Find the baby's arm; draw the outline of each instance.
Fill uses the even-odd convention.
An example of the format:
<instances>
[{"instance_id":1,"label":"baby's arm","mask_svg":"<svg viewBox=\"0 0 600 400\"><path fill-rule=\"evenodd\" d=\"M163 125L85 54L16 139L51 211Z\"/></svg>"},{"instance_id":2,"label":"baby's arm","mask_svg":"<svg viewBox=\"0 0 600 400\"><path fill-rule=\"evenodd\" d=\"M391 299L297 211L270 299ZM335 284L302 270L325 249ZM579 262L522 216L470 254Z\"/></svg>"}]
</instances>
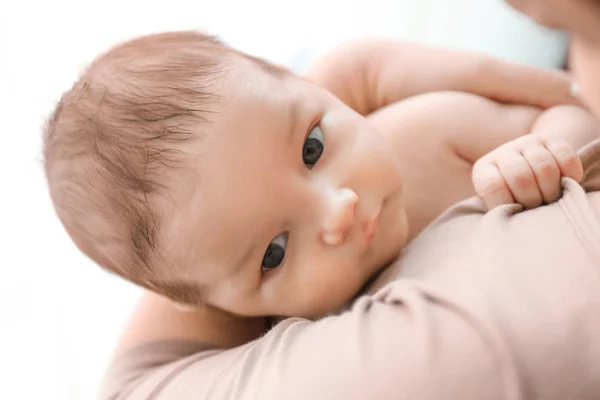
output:
<instances>
[{"instance_id":1,"label":"baby's arm","mask_svg":"<svg viewBox=\"0 0 600 400\"><path fill-rule=\"evenodd\" d=\"M548 204L558 199L560 195L560 181L562 177L568 177L578 181L583 177L582 161L577 157L577 150L600 136L600 126L593 116L581 108L569 106L562 106L550 109L539 117L532 128L531 134L517 139L497 148L477 161L473 169L473 183L477 194L481 196L489 209L504 204L518 203L528 208L534 208L544 203Z\"/></svg>"},{"instance_id":2,"label":"baby's arm","mask_svg":"<svg viewBox=\"0 0 600 400\"><path fill-rule=\"evenodd\" d=\"M407 208L412 228L417 232L452 204L475 194L471 180L471 171L476 161L497 148L532 132L542 132L546 135L571 135L572 147L578 148L580 143L587 142L595 123L594 118L582 109L570 106L559 106L545 112L534 107L501 104L485 98L466 93L450 92L438 92L416 96L378 111L370 119L378 130L391 141L403 163L404 169Z\"/></svg>"},{"instance_id":3,"label":"baby's arm","mask_svg":"<svg viewBox=\"0 0 600 400\"><path fill-rule=\"evenodd\" d=\"M355 110L364 115L396 102L415 95L437 91L458 91L475 94L504 103L531 105L544 108L560 104L577 104L576 100L570 95L571 80L568 74L555 70L544 70L528 66L503 61L484 55L392 40L371 39L349 41L335 49L316 63L308 72L309 79L326 88Z\"/></svg>"}]
</instances>

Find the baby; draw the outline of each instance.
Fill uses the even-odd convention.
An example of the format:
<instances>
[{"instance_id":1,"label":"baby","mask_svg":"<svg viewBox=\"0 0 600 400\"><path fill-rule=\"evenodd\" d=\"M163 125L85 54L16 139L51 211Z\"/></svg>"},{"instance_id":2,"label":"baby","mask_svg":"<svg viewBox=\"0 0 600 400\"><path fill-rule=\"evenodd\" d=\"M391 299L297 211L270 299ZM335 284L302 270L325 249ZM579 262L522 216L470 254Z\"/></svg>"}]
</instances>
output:
<instances>
[{"instance_id":1,"label":"baby","mask_svg":"<svg viewBox=\"0 0 600 400\"><path fill-rule=\"evenodd\" d=\"M568 105L543 112L535 107L502 105L467 93L432 93L391 105L367 117L356 111L325 89L286 70L228 48L213 38L193 31L147 36L124 43L98 58L63 97L48 123L45 135L45 165L51 197L58 215L75 244L100 266L179 303L193 306L208 305L241 316L302 316L315 318L340 308L400 252L404 245L450 204L475 193L457 179L473 173L475 189L491 208L516 201L529 208L556 200L560 194L560 176L581 179L582 169L574 149L580 142L566 142L555 135L559 124L591 118L582 110ZM335 87L335 70L329 74Z\"/></svg>"}]
</instances>

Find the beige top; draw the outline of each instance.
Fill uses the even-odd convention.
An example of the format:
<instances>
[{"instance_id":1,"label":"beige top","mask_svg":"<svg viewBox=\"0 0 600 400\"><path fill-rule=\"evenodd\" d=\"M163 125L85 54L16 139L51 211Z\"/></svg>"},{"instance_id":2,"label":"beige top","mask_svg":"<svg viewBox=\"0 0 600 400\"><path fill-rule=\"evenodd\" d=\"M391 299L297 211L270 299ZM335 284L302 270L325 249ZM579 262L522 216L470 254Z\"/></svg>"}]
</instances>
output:
<instances>
[{"instance_id":1,"label":"beige top","mask_svg":"<svg viewBox=\"0 0 600 400\"><path fill-rule=\"evenodd\" d=\"M368 293L357 300L350 311L315 322L291 318L279 324L261 339L232 350L209 350L197 343L169 342L151 343L134 350L116 360L108 373L102 399L289 400L418 399L485 400L489 399L600 400L600 219L582 187L572 180L563 179L564 195L558 203L525 212L517 205L505 206L486 214L481 200L473 198L453 206L414 241L395 264L381 276ZM600 190L593 180L600 180L600 141L583 152L587 172L584 185L588 190Z\"/></svg>"}]
</instances>

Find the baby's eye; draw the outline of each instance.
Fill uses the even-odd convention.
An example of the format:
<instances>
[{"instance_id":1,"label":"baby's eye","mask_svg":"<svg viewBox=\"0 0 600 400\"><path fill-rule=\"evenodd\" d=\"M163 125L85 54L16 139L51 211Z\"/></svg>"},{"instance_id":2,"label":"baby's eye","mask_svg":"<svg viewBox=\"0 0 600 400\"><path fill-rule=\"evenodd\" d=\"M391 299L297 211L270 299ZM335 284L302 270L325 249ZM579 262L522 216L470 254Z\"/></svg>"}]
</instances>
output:
<instances>
[{"instance_id":1,"label":"baby's eye","mask_svg":"<svg viewBox=\"0 0 600 400\"><path fill-rule=\"evenodd\" d=\"M263 271L265 271L277 268L282 262L285 256L285 250L287 242L288 237L288 233L282 233L273 239L269 245L267 249L263 258L261 267Z\"/></svg>"},{"instance_id":2,"label":"baby's eye","mask_svg":"<svg viewBox=\"0 0 600 400\"><path fill-rule=\"evenodd\" d=\"M302 153L303 161L308 168L312 168L317 162L321 156L324 150L324 142L323 133L320 127L316 125L312 130L304 143Z\"/></svg>"}]
</instances>

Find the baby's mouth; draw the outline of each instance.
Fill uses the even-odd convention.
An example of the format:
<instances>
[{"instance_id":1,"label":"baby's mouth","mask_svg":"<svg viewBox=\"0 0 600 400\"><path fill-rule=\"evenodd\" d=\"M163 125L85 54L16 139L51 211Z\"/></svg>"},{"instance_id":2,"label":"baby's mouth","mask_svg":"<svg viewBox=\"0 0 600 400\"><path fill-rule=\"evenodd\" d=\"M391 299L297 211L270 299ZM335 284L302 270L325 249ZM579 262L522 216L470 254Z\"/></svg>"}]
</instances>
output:
<instances>
[{"instance_id":1,"label":"baby's mouth","mask_svg":"<svg viewBox=\"0 0 600 400\"><path fill-rule=\"evenodd\" d=\"M365 249L369 246L376 234L378 230L379 222L381 211L379 211L376 215L366 222L363 226L363 233L364 237L363 241Z\"/></svg>"}]
</instances>

